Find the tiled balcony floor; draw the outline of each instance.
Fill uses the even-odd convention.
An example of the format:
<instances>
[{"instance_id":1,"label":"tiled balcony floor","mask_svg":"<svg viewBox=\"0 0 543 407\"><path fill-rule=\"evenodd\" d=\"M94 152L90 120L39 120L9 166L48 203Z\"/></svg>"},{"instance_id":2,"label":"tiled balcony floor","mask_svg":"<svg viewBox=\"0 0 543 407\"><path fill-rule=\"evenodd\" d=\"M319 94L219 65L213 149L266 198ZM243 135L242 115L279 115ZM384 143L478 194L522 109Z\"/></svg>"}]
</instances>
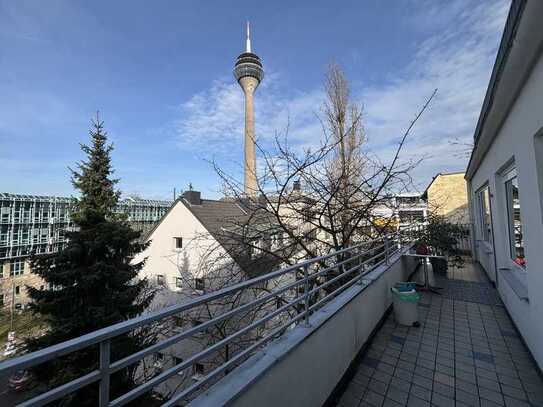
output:
<instances>
[{"instance_id":1,"label":"tiled balcony floor","mask_svg":"<svg viewBox=\"0 0 543 407\"><path fill-rule=\"evenodd\" d=\"M518 335L495 291L475 265L468 261L463 269L450 271L448 276L436 276L435 283L445 288L442 295L424 294L419 306L420 328L406 327L395 324L392 313L372 341L355 375L337 404L342 407L381 406L437 406L441 407L458 406L543 406L543 382L530 355Z\"/></svg>"}]
</instances>

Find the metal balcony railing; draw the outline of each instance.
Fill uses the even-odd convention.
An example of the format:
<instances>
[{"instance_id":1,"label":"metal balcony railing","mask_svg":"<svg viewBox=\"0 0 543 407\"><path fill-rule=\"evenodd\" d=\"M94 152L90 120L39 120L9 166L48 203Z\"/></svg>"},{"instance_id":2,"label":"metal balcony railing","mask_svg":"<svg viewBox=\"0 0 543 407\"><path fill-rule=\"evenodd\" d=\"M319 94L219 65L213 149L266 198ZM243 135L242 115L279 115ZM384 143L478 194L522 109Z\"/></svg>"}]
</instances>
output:
<instances>
[{"instance_id":1,"label":"metal balcony railing","mask_svg":"<svg viewBox=\"0 0 543 407\"><path fill-rule=\"evenodd\" d=\"M113 325L68 341L0 363L0 375L4 376L21 369L27 369L88 347L99 345L99 361L96 369L72 381L49 390L18 405L21 406L40 406L63 397L87 385L99 382L99 406L121 406L152 390L158 385L214 353L219 351L230 343L256 329L282 314L285 318L262 336L256 336L254 342L222 364L216 367L190 386L175 393L163 406L174 406L239 364L258 349L296 324L309 324L312 314L326 303L354 284L364 284L363 276L382 264L388 263L392 255L402 250L409 238L409 230L366 242L316 258L311 259L189 300L183 303ZM185 360L165 370L115 399L110 401L110 376L124 368L139 363L145 358L195 335L230 317L241 314L267 303L271 306L257 319L221 340L209 346ZM116 361L111 360L110 343L116 338L142 327L156 323L241 291L280 278L285 279L287 283L249 302L242 304L200 324L158 341L145 349ZM277 304L276 299L287 291L291 294L284 305Z\"/></svg>"}]
</instances>

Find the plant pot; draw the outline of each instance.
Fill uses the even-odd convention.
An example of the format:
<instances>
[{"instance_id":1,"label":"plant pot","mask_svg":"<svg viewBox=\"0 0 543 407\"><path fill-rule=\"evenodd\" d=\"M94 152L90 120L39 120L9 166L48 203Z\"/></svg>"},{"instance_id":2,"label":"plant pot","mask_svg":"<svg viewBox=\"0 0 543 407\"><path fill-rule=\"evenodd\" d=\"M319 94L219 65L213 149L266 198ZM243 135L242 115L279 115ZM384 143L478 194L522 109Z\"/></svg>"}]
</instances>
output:
<instances>
[{"instance_id":1,"label":"plant pot","mask_svg":"<svg viewBox=\"0 0 543 407\"><path fill-rule=\"evenodd\" d=\"M447 272L448 266L447 261L446 259L438 258L430 258L430 262L432 266L433 273L444 274Z\"/></svg>"}]
</instances>

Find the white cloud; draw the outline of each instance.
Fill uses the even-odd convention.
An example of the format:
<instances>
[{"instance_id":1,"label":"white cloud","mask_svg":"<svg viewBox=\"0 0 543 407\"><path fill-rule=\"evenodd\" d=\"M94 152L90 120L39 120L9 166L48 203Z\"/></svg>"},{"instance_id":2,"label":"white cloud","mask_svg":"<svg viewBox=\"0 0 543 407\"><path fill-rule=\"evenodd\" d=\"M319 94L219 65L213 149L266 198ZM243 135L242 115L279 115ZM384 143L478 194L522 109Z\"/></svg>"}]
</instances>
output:
<instances>
[{"instance_id":1,"label":"white cloud","mask_svg":"<svg viewBox=\"0 0 543 407\"><path fill-rule=\"evenodd\" d=\"M385 85L370 86L364 90L363 97L366 107L367 129L372 149L382 157L391 154L391 145L407 127L414 115L434 89L438 87L438 94L428 110L417 124L405 151L405 157L425 156L426 160L413 172L423 189L435 173L465 169L468 159L457 152L462 148L449 144L455 139L462 143L471 142L490 75L500 37L510 3L504 0L483 2L463 1L452 2L446 8L434 6L430 7L419 17L420 21L432 20L436 33L419 45L411 63L404 70Z\"/></svg>"},{"instance_id":2,"label":"white cloud","mask_svg":"<svg viewBox=\"0 0 543 407\"><path fill-rule=\"evenodd\" d=\"M384 160L390 157L401 135L434 88L438 88L437 96L423 117L417 124L406 147L404 158L426 156L425 160L413 173L419 186L423 189L436 172L463 170L468 159L455 153L450 141L456 139L464 144L471 141L490 74L509 5L508 0L458 0L438 5L435 1L413 2L413 12L408 23L425 33L427 39L416 45L411 62L403 68L386 73L388 79L385 83L371 84L362 89L353 89L363 104L370 149ZM238 85L231 80L214 81L210 88L194 96L181 106L181 117L177 126L179 145L182 149L194 151L205 157L215 154L231 158L241 155L243 127L243 95ZM264 143L290 124L289 138L299 144L307 146L318 142L321 126L315 115L322 105L323 94L320 88L307 92L294 93L281 88L277 73L270 73L257 92L257 135Z\"/></svg>"},{"instance_id":3,"label":"white cloud","mask_svg":"<svg viewBox=\"0 0 543 407\"><path fill-rule=\"evenodd\" d=\"M195 95L181 106L181 118L176 126L179 147L185 150L197 151L204 156L216 154L226 157L237 156L243 141L243 119L244 100L242 90L234 81L216 80L209 89ZM320 107L322 99L321 91L301 92L287 96L279 86L278 76L273 73L267 73L266 79L257 90L256 115L256 131L259 142L265 144L273 140L276 134L283 134L289 126L289 136L299 144L307 143L311 139L318 124L315 115Z\"/></svg>"}]
</instances>

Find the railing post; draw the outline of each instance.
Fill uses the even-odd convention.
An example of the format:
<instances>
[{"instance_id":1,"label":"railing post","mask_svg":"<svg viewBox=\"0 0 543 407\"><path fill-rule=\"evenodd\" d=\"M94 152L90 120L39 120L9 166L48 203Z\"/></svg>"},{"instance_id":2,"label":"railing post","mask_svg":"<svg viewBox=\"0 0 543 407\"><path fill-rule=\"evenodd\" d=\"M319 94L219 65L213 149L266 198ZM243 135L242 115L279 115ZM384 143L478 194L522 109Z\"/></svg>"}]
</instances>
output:
<instances>
[{"instance_id":1,"label":"railing post","mask_svg":"<svg viewBox=\"0 0 543 407\"><path fill-rule=\"evenodd\" d=\"M109 405L110 377L109 369L110 367L110 339L100 342L100 367L101 377L99 385L99 407L105 407Z\"/></svg>"},{"instance_id":2,"label":"railing post","mask_svg":"<svg viewBox=\"0 0 543 407\"><path fill-rule=\"evenodd\" d=\"M359 285L363 285L363 278L366 266L366 265L361 259L361 257L359 257L359 268L360 270L359 275L359 279L358 283ZM361 247L359 250L359 254L361 253L363 249Z\"/></svg>"},{"instance_id":3,"label":"railing post","mask_svg":"<svg viewBox=\"0 0 543 407\"><path fill-rule=\"evenodd\" d=\"M309 327L309 282L308 275L309 277L308 269L309 265L305 264L303 267L304 277L304 293L305 297L304 302L304 318L305 326Z\"/></svg>"},{"instance_id":4,"label":"railing post","mask_svg":"<svg viewBox=\"0 0 543 407\"><path fill-rule=\"evenodd\" d=\"M389 241L388 237L385 237L384 240L384 244L385 258L385 262L388 266L389 262Z\"/></svg>"}]
</instances>

